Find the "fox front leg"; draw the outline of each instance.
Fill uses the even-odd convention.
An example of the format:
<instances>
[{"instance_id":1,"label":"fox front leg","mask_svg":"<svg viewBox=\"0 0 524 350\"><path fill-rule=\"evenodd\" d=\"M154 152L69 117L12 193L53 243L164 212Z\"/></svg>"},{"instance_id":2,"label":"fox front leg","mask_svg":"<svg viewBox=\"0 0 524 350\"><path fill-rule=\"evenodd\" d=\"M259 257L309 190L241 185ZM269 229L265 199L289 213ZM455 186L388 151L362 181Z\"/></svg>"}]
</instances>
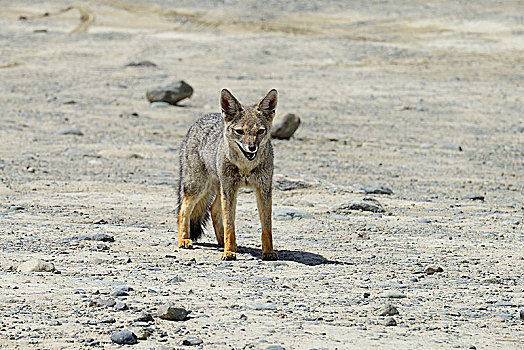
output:
<instances>
[{"instance_id":1,"label":"fox front leg","mask_svg":"<svg viewBox=\"0 0 524 350\"><path fill-rule=\"evenodd\" d=\"M272 200L271 185L264 188L257 188L256 192L257 204L260 219L261 223L262 233L262 259L271 261L278 260L278 257L276 253L273 249L272 234Z\"/></svg>"},{"instance_id":2,"label":"fox front leg","mask_svg":"<svg viewBox=\"0 0 524 350\"><path fill-rule=\"evenodd\" d=\"M222 220L224 232L224 251L221 256L221 260L236 260L236 253L235 220L235 215L237 196L238 188L235 186L221 186L221 198ZM224 191L224 187L229 190Z\"/></svg>"}]
</instances>

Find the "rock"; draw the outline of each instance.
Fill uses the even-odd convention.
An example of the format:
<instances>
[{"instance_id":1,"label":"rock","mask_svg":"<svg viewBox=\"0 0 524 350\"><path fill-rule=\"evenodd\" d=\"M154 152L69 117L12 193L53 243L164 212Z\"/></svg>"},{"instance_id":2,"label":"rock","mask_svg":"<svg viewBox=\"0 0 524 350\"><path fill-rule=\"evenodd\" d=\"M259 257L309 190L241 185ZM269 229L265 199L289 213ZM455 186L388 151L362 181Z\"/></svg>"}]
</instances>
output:
<instances>
[{"instance_id":1,"label":"rock","mask_svg":"<svg viewBox=\"0 0 524 350\"><path fill-rule=\"evenodd\" d=\"M111 236L106 234L98 233L99 234L90 235L76 236L65 240L88 240L95 241L110 242L114 242L114 237Z\"/></svg>"},{"instance_id":2,"label":"rock","mask_svg":"<svg viewBox=\"0 0 524 350\"><path fill-rule=\"evenodd\" d=\"M427 267L424 271L425 274L430 275L434 275L432 274L443 272L443 269L440 267Z\"/></svg>"},{"instance_id":3,"label":"rock","mask_svg":"<svg viewBox=\"0 0 524 350\"><path fill-rule=\"evenodd\" d=\"M62 129L56 132L56 134L61 135L68 135L83 136L84 134L83 132L78 129L68 128L64 129Z\"/></svg>"},{"instance_id":4,"label":"rock","mask_svg":"<svg viewBox=\"0 0 524 350\"><path fill-rule=\"evenodd\" d=\"M273 179L273 186L281 191L285 191L297 189L307 188L312 186L312 183L300 178L295 178L291 176L280 174L274 174Z\"/></svg>"},{"instance_id":5,"label":"rock","mask_svg":"<svg viewBox=\"0 0 524 350\"><path fill-rule=\"evenodd\" d=\"M48 263L43 261L39 259L34 258L27 261L23 263L19 266L19 271L24 273L33 272L53 272L55 271L55 267L52 263Z\"/></svg>"},{"instance_id":6,"label":"rock","mask_svg":"<svg viewBox=\"0 0 524 350\"><path fill-rule=\"evenodd\" d=\"M292 220L298 218L303 219L307 219L312 218L312 215L306 212L291 208L277 208L273 210L273 218L276 220Z\"/></svg>"},{"instance_id":7,"label":"rock","mask_svg":"<svg viewBox=\"0 0 524 350\"><path fill-rule=\"evenodd\" d=\"M468 194L462 197L463 200L473 200L484 201L485 197L485 196L478 194Z\"/></svg>"},{"instance_id":8,"label":"rock","mask_svg":"<svg viewBox=\"0 0 524 350\"><path fill-rule=\"evenodd\" d=\"M387 317L384 322L384 325L387 326L396 326L397 324L396 320L392 317Z\"/></svg>"},{"instance_id":9,"label":"rock","mask_svg":"<svg viewBox=\"0 0 524 350\"><path fill-rule=\"evenodd\" d=\"M114 309L120 311L128 310L129 308L127 304L123 302L119 301L120 302L116 302L115 306L114 304Z\"/></svg>"},{"instance_id":10,"label":"rock","mask_svg":"<svg viewBox=\"0 0 524 350\"><path fill-rule=\"evenodd\" d=\"M101 320L100 323L109 324L115 323L116 321L116 319L111 317L112 318L106 318Z\"/></svg>"},{"instance_id":11,"label":"rock","mask_svg":"<svg viewBox=\"0 0 524 350\"><path fill-rule=\"evenodd\" d=\"M126 67L156 67L158 66L154 63L150 61L146 60L142 61L136 62L131 62L127 64L126 63Z\"/></svg>"},{"instance_id":12,"label":"rock","mask_svg":"<svg viewBox=\"0 0 524 350\"><path fill-rule=\"evenodd\" d=\"M161 318L162 319L174 321L184 321L189 313L188 311L183 308L173 307L169 304L165 304L165 305L160 306L158 310L157 311L157 316Z\"/></svg>"},{"instance_id":13,"label":"rock","mask_svg":"<svg viewBox=\"0 0 524 350\"><path fill-rule=\"evenodd\" d=\"M174 81L166 86L150 88L146 93L146 98L151 102L165 102L175 106L177 102L187 98L191 97L193 93L193 89L190 85L183 81Z\"/></svg>"},{"instance_id":14,"label":"rock","mask_svg":"<svg viewBox=\"0 0 524 350\"><path fill-rule=\"evenodd\" d=\"M103 299L97 298L95 299L90 301L89 306L92 307L112 307L116 305L116 301L115 301L111 299Z\"/></svg>"},{"instance_id":15,"label":"rock","mask_svg":"<svg viewBox=\"0 0 524 350\"><path fill-rule=\"evenodd\" d=\"M132 332L130 331L124 330L115 333L111 335L110 339L115 343L120 344L130 345L138 343L138 339L136 335Z\"/></svg>"},{"instance_id":16,"label":"rock","mask_svg":"<svg viewBox=\"0 0 524 350\"><path fill-rule=\"evenodd\" d=\"M270 303L258 303L260 304L256 304L248 305L247 307L254 310L265 311L273 311L277 310L276 306L274 304Z\"/></svg>"},{"instance_id":17,"label":"rock","mask_svg":"<svg viewBox=\"0 0 524 350\"><path fill-rule=\"evenodd\" d=\"M124 296L128 296L130 291L133 291L133 288L129 286L123 285L119 286L117 286L110 294L110 296L115 297Z\"/></svg>"},{"instance_id":18,"label":"rock","mask_svg":"<svg viewBox=\"0 0 524 350\"><path fill-rule=\"evenodd\" d=\"M519 316L521 320L524 320L524 309L521 309L519 313Z\"/></svg>"},{"instance_id":19,"label":"rock","mask_svg":"<svg viewBox=\"0 0 524 350\"><path fill-rule=\"evenodd\" d=\"M352 210L368 211L376 213L386 212L380 202L373 198L369 197L364 197L364 198L357 200L350 201L339 204L334 210L337 213L348 213Z\"/></svg>"},{"instance_id":20,"label":"rock","mask_svg":"<svg viewBox=\"0 0 524 350\"><path fill-rule=\"evenodd\" d=\"M392 290L387 290L389 291L385 291L379 295L381 296L379 297L386 298L407 298L405 297L407 296L400 292Z\"/></svg>"},{"instance_id":21,"label":"rock","mask_svg":"<svg viewBox=\"0 0 524 350\"><path fill-rule=\"evenodd\" d=\"M22 211L26 209L24 206L16 205L13 205L9 206L9 211L12 212Z\"/></svg>"},{"instance_id":22,"label":"rock","mask_svg":"<svg viewBox=\"0 0 524 350\"><path fill-rule=\"evenodd\" d=\"M390 195L394 192L391 189L382 185L370 185L354 184L356 185L352 185L357 189L363 191L367 194L381 194Z\"/></svg>"},{"instance_id":23,"label":"rock","mask_svg":"<svg viewBox=\"0 0 524 350\"><path fill-rule=\"evenodd\" d=\"M288 113L281 118L279 118L275 121L277 122L273 127L271 131L271 137L277 139L289 139L293 135L300 125L301 122L299 117L292 113Z\"/></svg>"},{"instance_id":24,"label":"rock","mask_svg":"<svg viewBox=\"0 0 524 350\"><path fill-rule=\"evenodd\" d=\"M135 159L143 159L143 156L140 155L136 153L124 151L110 150L103 150L98 152L98 155L104 157L124 158Z\"/></svg>"},{"instance_id":25,"label":"rock","mask_svg":"<svg viewBox=\"0 0 524 350\"><path fill-rule=\"evenodd\" d=\"M270 345L265 348L265 350L285 350L285 348L280 345L276 344L272 344L274 345Z\"/></svg>"},{"instance_id":26,"label":"rock","mask_svg":"<svg viewBox=\"0 0 524 350\"><path fill-rule=\"evenodd\" d=\"M363 294L363 298L369 298L371 294L368 292L364 292Z\"/></svg>"},{"instance_id":27,"label":"rock","mask_svg":"<svg viewBox=\"0 0 524 350\"><path fill-rule=\"evenodd\" d=\"M377 315L380 316L391 316L399 314L398 310L396 307L389 303L387 303L377 310Z\"/></svg>"},{"instance_id":28,"label":"rock","mask_svg":"<svg viewBox=\"0 0 524 350\"><path fill-rule=\"evenodd\" d=\"M431 220L430 220L426 218L421 218L417 219L417 222L426 224L431 223Z\"/></svg>"},{"instance_id":29,"label":"rock","mask_svg":"<svg viewBox=\"0 0 524 350\"><path fill-rule=\"evenodd\" d=\"M137 338L140 340L146 340L152 335L152 331L150 329L144 328L137 331Z\"/></svg>"},{"instance_id":30,"label":"rock","mask_svg":"<svg viewBox=\"0 0 524 350\"><path fill-rule=\"evenodd\" d=\"M152 315L150 313L146 312L142 312L134 321L135 322L151 322L154 320Z\"/></svg>"},{"instance_id":31,"label":"rock","mask_svg":"<svg viewBox=\"0 0 524 350\"><path fill-rule=\"evenodd\" d=\"M199 345L203 343L203 340L200 339L195 337L187 337L182 341L182 345L190 346L194 346Z\"/></svg>"}]
</instances>

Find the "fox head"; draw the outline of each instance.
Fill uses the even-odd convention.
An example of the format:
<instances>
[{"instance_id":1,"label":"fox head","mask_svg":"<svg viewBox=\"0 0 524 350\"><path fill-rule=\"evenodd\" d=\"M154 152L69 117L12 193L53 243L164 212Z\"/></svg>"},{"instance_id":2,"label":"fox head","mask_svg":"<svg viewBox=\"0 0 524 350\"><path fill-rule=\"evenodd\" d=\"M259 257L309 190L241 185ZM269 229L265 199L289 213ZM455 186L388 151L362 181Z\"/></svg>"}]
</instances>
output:
<instances>
[{"instance_id":1,"label":"fox head","mask_svg":"<svg viewBox=\"0 0 524 350\"><path fill-rule=\"evenodd\" d=\"M225 121L225 137L228 142L231 149L238 155L250 161L255 161L257 155L262 151L270 137L270 131L276 108L278 97L278 92L274 89L270 90L262 100L258 104L251 106L244 106L226 89L222 89L220 101L221 103L222 115Z\"/></svg>"}]
</instances>

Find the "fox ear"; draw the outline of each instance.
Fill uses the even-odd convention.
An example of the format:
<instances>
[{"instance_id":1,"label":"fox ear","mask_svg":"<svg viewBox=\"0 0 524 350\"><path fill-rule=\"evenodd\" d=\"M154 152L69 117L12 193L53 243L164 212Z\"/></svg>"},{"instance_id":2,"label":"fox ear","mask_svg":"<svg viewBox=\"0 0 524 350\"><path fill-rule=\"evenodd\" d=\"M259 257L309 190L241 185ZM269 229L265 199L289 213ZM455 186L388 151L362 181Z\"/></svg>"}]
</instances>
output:
<instances>
[{"instance_id":1,"label":"fox ear","mask_svg":"<svg viewBox=\"0 0 524 350\"><path fill-rule=\"evenodd\" d=\"M278 99L278 95L277 90L273 89L271 89L262 100L258 103L257 108L265 114L268 115L273 115L275 111L277 105Z\"/></svg>"},{"instance_id":2,"label":"fox ear","mask_svg":"<svg viewBox=\"0 0 524 350\"><path fill-rule=\"evenodd\" d=\"M221 92L220 102L223 116L226 121L230 121L241 111L242 107L240 103L232 94L229 90L223 89Z\"/></svg>"}]
</instances>

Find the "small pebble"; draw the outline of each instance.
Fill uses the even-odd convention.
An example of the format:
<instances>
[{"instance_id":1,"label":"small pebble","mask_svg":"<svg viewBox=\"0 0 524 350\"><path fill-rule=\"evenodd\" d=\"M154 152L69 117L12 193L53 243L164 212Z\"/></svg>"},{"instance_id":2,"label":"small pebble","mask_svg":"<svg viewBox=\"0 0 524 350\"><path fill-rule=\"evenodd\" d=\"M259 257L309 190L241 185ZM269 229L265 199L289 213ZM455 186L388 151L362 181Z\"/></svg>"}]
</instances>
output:
<instances>
[{"instance_id":1,"label":"small pebble","mask_svg":"<svg viewBox=\"0 0 524 350\"><path fill-rule=\"evenodd\" d=\"M380 316L391 316L399 314L399 312L397 308L391 304L389 303L387 303L377 310L377 314Z\"/></svg>"},{"instance_id":2,"label":"small pebble","mask_svg":"<svg viewBox=\"0 0 524 350\"><path fill-rule=\"evenodd\" d=\"M385 291L379 295L381 296L379 297L386 298L407 298L405 297L407 296L400 292L392 290L387 290L389 291Z\"/></svg>"},{"instance_id":3,"label":"small pebble","mask_svg":"<svg viewBox=\"0 0 524 350\"><path fill-rule=\"evenodd\" d=\"M170 306L172 305L166 304L159 307L156 315L162 319L174 321L182 321L186 319L189 312L183 308L175 307Z\"/></svg>"}]
</instances>

